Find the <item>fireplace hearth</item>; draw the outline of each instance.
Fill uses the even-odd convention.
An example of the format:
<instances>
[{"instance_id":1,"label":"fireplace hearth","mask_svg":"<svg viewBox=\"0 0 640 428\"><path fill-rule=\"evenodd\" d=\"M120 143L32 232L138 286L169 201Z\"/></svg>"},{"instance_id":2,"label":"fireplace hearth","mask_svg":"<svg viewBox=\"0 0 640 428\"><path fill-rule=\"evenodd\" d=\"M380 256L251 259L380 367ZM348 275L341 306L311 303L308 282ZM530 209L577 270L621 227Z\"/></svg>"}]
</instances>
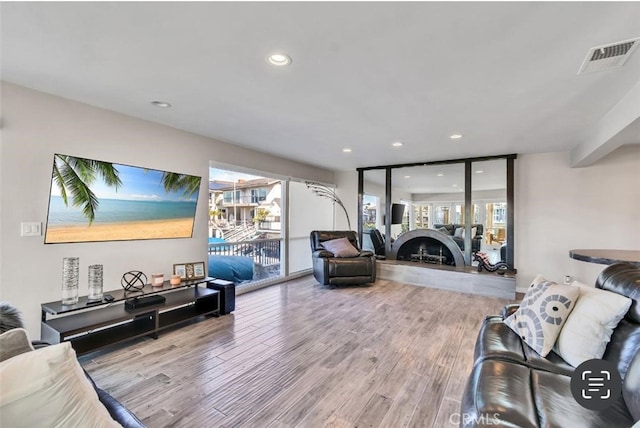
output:
<instances>
[{"instance_id":1,"label":"fireplace hearth","mask_svg":"<svg viewBox=\"0 0 640 428\"><path fill-rule=\"evenodd\" d=\"M388 259L440 264L461 267L465 266L464 257L461 250L451 237L433 229L418 229L401 234L392 245L392 250Z\"/></svg>"}]
</instances>

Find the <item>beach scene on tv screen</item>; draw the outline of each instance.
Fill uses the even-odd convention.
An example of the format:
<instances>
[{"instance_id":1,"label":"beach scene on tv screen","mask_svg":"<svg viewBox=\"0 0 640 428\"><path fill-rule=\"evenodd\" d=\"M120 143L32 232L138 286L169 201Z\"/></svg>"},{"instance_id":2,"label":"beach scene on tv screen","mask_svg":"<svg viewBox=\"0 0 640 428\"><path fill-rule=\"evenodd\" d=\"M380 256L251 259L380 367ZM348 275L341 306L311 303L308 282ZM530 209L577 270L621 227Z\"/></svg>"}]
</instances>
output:
<instances>
[{"instance_id":1,"label":"beach scene on tv screen","mask_svg":"<svg viewBox=\"0 0 640 428\"><path fill-rule=\"evenodd\" d=\"M56 154L54 158L45 243L61 243L176 238L188 238L192 235L201 178L195 176Z\"/></svg>"}]
</instances>

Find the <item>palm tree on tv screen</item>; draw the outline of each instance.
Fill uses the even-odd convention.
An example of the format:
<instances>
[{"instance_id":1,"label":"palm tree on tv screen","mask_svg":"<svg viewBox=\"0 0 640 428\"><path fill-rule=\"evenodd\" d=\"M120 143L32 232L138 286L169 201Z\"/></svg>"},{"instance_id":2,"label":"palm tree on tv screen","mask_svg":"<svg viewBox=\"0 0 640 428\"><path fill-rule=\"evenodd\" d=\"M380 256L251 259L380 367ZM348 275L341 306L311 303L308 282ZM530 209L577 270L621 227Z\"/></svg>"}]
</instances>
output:
<instances>
[{"instance_id":1,"label":"palm tree on tv screen","mask_svg":"<svg viewBox=\"0 0 640 428\"><path fill-rule=\"evenodd\" d=\"M68 199L70 195L73 207L82 207L82 212L91 225L95 218L95 213L99 205L99 200L90 187L98 176L102 178L105 184L118 190L123 184L119 176L119 172L113 163L81 158L66 155L54 154L53 179L58 187L65 205L69 206ZM199 191L201 178L197 176L164 172L161 178L161 182L166 192L183 192L183 197L190 197Z\"/></svg>"},{"instance_id":2,"label":"palm tree on tv screen","mask_svg":"<svg viewBox=\"0 0 640 428\"><path fill-rule=\"evenodd\" d=\"M174 192L182 191L184 197L190 197L199 191L201 178L197 176L186 175L182 174L168 172L164 172L161 180L166 191L169 192L176 191Z\"/></svg>"},{"instance_id":3,"label":"palm tree on tv screen","mask_svg":"<svg viewBox=\"0 0 640 428\"><path fill-rule=\"evenodd\" d=\"M117 190L122 184L117 170L112 163L80 158L72 156L55 154L54 158L53 173L53 178L59 189L64 202L68 207L68 195L70 194L72 198L72 205L76 207L82 207L83 214L88 220L90 226L95 218L95 213L99 205L99 201L97 197L90 188L91 185L99 175L108 186L113 187Z\"/></svg>"}]
</instances>

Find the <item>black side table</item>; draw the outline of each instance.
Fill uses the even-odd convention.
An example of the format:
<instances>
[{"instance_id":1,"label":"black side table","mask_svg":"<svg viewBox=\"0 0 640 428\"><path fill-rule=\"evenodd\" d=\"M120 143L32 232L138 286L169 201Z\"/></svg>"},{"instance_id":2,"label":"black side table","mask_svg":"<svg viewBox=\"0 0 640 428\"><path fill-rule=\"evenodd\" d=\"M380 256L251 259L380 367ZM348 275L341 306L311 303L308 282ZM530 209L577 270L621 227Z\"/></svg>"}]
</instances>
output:
<instances>
[{"instance_id":1,"label":"black side table","mask_svg":"<svg viewBox=\"0 0 640 428\"><path fill-rule=\"evenodd\" d=\"M219 279L214 279L207 282L207 288L213 289L219 291L220 295L220 314L225 315L235 310L235 284L230 281Z\"/></svg>"}]
</instances>

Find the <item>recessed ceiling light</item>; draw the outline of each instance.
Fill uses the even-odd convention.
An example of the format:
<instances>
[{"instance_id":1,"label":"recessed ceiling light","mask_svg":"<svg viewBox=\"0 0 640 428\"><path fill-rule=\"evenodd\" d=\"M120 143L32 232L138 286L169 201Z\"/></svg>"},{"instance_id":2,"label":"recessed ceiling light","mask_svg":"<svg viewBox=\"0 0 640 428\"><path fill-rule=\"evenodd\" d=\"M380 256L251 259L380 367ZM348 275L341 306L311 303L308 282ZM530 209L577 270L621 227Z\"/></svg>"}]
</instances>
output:
<instances>
[{"instance_id":1,"label":"recessed ceiling light","mask_svg":"<svg viewBox=\"0 0 640 428\"><path fill-rule=\"evenodd\" d=\"M458 185L457 184L453 184L452 187L458 187Z\"/></svg>"},{"instance_id":2,"label":"recessed ceiling light","mask_svg":"<svg viewBox=\"0 0 640 428\"><path fill-rule=\"evenodd\" d=\"M459 189L460 192L464 191L462 190L464 189Z\"/></svg>"},{"instance_id":3,"label":"recessed ceiling light","mask_svg":"<svg viewBox=\"0 0 640 428\"><path fill-rule=\"evenodd\" d=\"M152 101L151 104L157 107L162 108L170 108L171 106L171 104L167 102L159 101Z\"/></svg>"},{"instance_id":4,"label":"recessed ceiling light","mask_svg":"<svg viewBox=\"0 0 640 428\"><path fill-rule=\"evenodd\" d=\"M405 179L409 179L411 177L409 175L405 175L404 177Z\"/></svg>"},{"instance_id":5,"label":"recessed ceiling light","mask_svg":"<svg viewBox=\"0 0 640 428\"><path fill-rule=\"evenodd\" d=\"M342 151L346 153L348 153L352 152L352 149L350 148L343 148Z\"/></svg>"},{"instance_id":6,"label":"recessed ceiling light","mask_svg":"<svg viewBox=\"0 0 640 428\"><path fill-rule=\"evenodd\" d=\"M477 170L476 173L479 174L483 173L485 171L481 170Z\"/></svg>"},{"instance_id":7,"label":"recessed ceiling light","mask_svg":"<svg viewBox=\"0 0 640 428\"><path fill-rule=\"evenodd\" d=\"M444 174L442 173L438 173L437 176L440 177L444 176Z\"/></svg>"},{"instance_id":8,"label":"recessed ceiling light","mask_svg":"<svg viewBox=\"0 0 640 428\"><path fill-rule=\"evenodd\" d=\"M267 61L271 64L277 66L284 66L289 65L292 61L291 57L283 53L275 53L268 56Z\"/></svg>"},{"instance_id":9,"label":"recessed ceiling light","mask_svg":"<svg viewBox=\"0 0 640 428\"><path fill-rule=\"evenodd\" d=\"M460 139L464 136L461 134L453 134L448 138L453 139Z\"/></svg>"},{"instance_id":10,"label":"recessed ceiling light","mask_svg":"<svg viewBox=\"0 0 640 428\"><path fill-rule=\"evenodd\" d=\"M403 143L399 141L397 141L392 144L395 147L399 147L403 146Z\"/></svg>"}]
</instances>

